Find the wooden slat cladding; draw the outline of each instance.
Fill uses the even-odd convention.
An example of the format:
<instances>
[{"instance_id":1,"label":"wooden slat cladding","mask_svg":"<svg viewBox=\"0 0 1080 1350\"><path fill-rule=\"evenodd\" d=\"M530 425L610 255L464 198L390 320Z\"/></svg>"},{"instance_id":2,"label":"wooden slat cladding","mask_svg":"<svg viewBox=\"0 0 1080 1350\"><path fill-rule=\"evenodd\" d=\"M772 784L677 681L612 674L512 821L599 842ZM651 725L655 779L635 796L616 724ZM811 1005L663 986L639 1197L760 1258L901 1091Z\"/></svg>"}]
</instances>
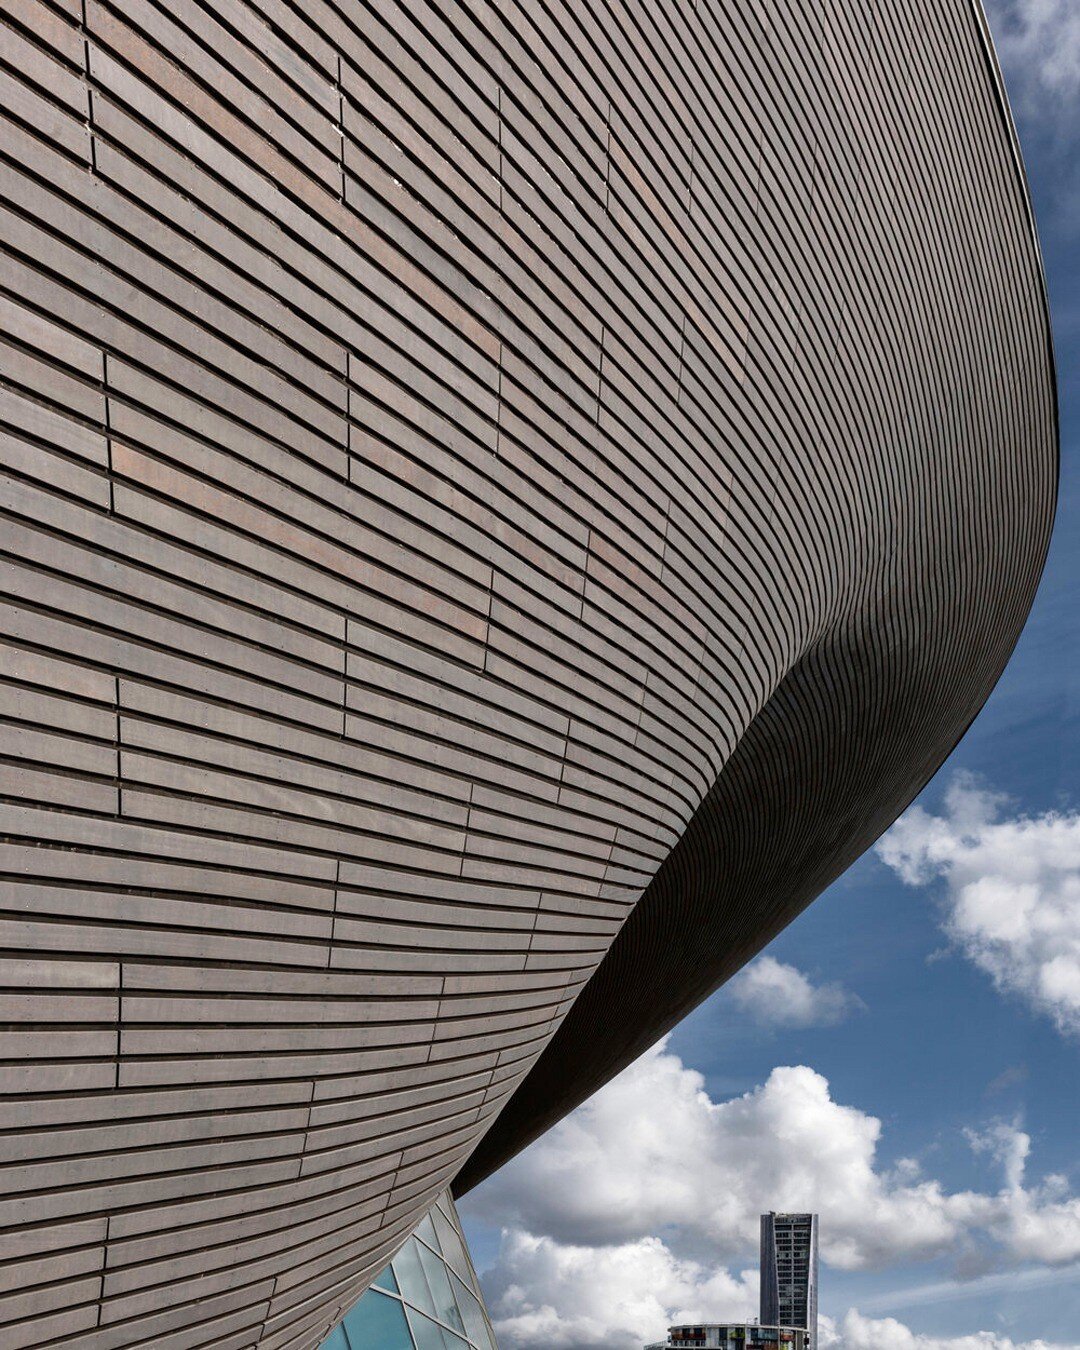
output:
<instances>
[{"instance_id":1,"label":"wooden slat cladding","mask_svg":"<svg viewBox=\"0 0 1080 1350\"><path fill-rule=\"evenodd\" d=\"M0 4L0 570L0 1017L0 1341L6 1347L314 1347L455 1176L465 1187L582 1097L754 952L887 824L939 763L993 686L1029 608L1046 547L1056 488L1056 408L1041 267L1009 118L981 18L968 1L502 0L3 0Z\"/></svg>"}]
</instances>

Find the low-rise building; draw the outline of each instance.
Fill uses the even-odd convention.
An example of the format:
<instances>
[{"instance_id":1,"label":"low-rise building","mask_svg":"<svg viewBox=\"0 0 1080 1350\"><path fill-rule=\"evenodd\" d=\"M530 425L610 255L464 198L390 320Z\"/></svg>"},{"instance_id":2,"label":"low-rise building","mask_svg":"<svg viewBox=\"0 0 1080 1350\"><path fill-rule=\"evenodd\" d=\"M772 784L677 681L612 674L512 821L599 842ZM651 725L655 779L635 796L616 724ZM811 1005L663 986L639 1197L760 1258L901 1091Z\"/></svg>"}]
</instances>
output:
<instances>
[{"instance_id":1,"label":"low-rise building","mask_svg":"<svg viewBox=\"0 0 1080 1350\"><path fill-rule=\"evenodd\" d=\"M753 1321L738 1322L685 1324L668 1327L668 1340L647 1345L644 1350L751 1350L807 1350L807 1331L802 1328L773 1325L763 1325Z\"/></svg>"}]
</instances>

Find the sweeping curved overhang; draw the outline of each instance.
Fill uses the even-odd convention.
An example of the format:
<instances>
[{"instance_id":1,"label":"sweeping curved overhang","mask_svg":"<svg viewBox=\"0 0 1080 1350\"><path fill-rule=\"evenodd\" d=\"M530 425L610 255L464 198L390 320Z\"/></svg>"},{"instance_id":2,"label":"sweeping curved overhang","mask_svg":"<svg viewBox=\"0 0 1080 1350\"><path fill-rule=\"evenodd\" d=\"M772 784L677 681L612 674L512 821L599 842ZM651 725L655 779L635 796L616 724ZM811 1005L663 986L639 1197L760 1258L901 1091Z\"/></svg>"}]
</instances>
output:
<instances>
[{"instance_id":1,"label":"sweeping curved overhang","mask_svg":"<svg viewBox=\"0 0 1080 1350\"><path fill-rule=\"evenodd\" d=\"M701 1L693 8L634 0L372 3L350 0L21 0L2 16L11 77L0 95L5 557L2 969L8 1033L0 1101L0 1245L13 1298L0 1302L0 1339L8 1346L301 1347L316 1345L450 1182L466 1188L592 1090L751 956L894 818L963 732L1000 673L1032 603L1053 517L1058 457L1054 376L1041 263L1011 126L980 13L967 0Z\"/></svg>"}]
</instances>

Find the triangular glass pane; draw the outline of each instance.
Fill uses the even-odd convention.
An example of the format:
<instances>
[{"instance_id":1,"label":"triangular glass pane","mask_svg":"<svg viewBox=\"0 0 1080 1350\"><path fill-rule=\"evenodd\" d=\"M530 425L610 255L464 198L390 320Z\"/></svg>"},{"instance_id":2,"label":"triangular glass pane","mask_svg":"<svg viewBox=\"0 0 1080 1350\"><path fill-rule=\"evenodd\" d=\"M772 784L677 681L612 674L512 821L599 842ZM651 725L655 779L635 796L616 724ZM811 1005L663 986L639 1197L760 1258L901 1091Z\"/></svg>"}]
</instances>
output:
<instances>
[{"instance_id":1,"label":"triangular glass pane","mask_svg":"<svg viewBox=\"0 0 1080 1350\"><path fill-rule=\"evenodd\" d=\"M387 1265L372 1281L373 1287L381 1288L396 1293L400 1292L393 1270L391 1265Z\"/></svg>"},{"instance_id":2,"label":"triangular glass pane","mask_svg":"<svg viewBox=\"0 0 1080 1350\"><path fill-rule=\"evenodd\" d=\"M370 1288L347 1314L343 1324L350 1350L404 1350L415 1350L403 1307L399 1300Z\"/></svg>"},{"instance_id":3,"label":"triangular glass pane","mask_svg":"<svg viewBox=\"0 0 1080 1350\"><path fill-rule=\"evenodd\" d=\"M441 1251L430 1213L422 1219L415 1230L415 1235L437 1252Z\"/></svg>"}]
</instances>

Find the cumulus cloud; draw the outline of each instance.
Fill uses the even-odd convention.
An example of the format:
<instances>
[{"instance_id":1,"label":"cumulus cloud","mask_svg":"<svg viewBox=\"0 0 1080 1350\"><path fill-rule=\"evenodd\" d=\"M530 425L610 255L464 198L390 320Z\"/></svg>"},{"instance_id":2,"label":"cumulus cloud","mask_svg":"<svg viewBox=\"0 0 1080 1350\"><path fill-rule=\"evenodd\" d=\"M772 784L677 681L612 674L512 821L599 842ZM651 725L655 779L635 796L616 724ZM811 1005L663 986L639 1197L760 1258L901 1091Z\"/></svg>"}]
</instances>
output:
<instances>
[{"instance_id":1,"label":"cumulus cloud","mask_svg":"<svg viewBox=\"0 0 1080 1350\"><path fill-rule=\"evenodd\" d=\"M840 1022L860 1001L834 982L815 986L797 967L781 962L767 954L751 962L728 983L728 991L737 1004L762 1024L780 1027L830 1026Z\"/></svg>"},{"instance_id":2,"label":"cumulus cloud","mask_svg":"<svg viewBox=\"0 0 1080 1350\"><path fill-rule=\"evenodd\" d=\"M754 1317L757 1313L757 1271L734 1273L707 1269L697 1262L678 1258L657 1237L600 1249L560 1244L549 1238L514 1232L506 1234L497 1266L484 1277L487 1297L499 1342L507 1350L640 1350L644 1344L664 1340L668 1325ZM819 1320L820 1350L1077 1350L1040 1341L1021 1342L987 1331L947 1339L918 1334L893 1317L871 1318L852 1308L840 1321L822 1315Z\"/></svg>"},{"instance_id":3,"label":"cumulus cloud","mask_svg":"<svg viewBox=\"0 0 1080 1350\"><path fill-rule=\"evenodd\" d=\"M945 928L955 945L1003 990L1020 996L1067 1034L1080 1034L1080 813L1001 818L1005 801L967 776L958 776L947 791L944 816L932 815L919 805L908 810L877 845L879 855L908 885L919 886L944 878L946 907Z\"/></svg>"},{"instance_id":4,"label":"cumulus cloud","mask_svg":"<svg viewBox=\"0 0 1080 1350\"><path fill-rule=\"evenodd\" d=\"M969 1143L975 1152L987 1152L1002 1166L1006 1186L1014 1190L1022 1186L1028 1157L1030 1152L1030 1137L1015 1124L1010 1125L999 1121L981 1131L970 1129L964 1131Z\"/></svg>"},{"instance_id":5,"label":"cumulus cloud","mask_svg":"<svg viewBox=\"0 0 1080 1350\"><path fill-rule=\"evenodd\" d=\"M662 1045L649 1052L471 1195L466 1207L481 1218L568 1248L612 1249L659 1237L680 1261L752 1260L762 1210L814 1210L822 1214L821 1257L835 1267L859 1270L947 1255L965 1275L1027 1260L1059 1265L1080 1258L1080 1202L1058 1176L1031 1185L1025 1177L1031 1139L1015 1124L995 1124L969 1140L1005 1182L998 1190L950 1192L909 1158L886 1168L876 1158L882 1127L878 1118L833 1099L826 1079L807 1066L776 1067L765 1083L739 1097L717 1102L708 1097L701 1077Z\"/></svg>"},{"instance_id":6,"label":"cumulus cloud","mask_svg":"<svg viewBox=\"0 0 1080 1350\"><path fill-rule=\"evenodd\" d=\"M514 1231L505 1233L496 1266L485 1274L485 1292L500 1344L509 1350L640 1350L645 1342L663 1339L671 1322L702 1320L722 1309L725 1316L746 1317L757 1315L758 1285L756 1269L736 1275L675 1256L662 1240L652 1237L600 1248L558 1243L549 1237Z\"/></svg>"},{"instance_id":7,"label":"cumulus cloud","mask_svg":"<svg viewBox=\"0 0 1080 1350\"><path fill-rule=\"evenodd\" d=\"M881 1125L873 1116L833 1101L826 1079L806 1066L776 1068L763 1086L727 1102L713 1102L704 1091L702 1077L661 1047L651 1051L485 1185L474 1203L487 1215L565 1242L616 1243L675 1228L683 1248L733 1257L753 1250L762 1209L815 1210L823 1214L823 1256L846 1269L880 1265L904 1256L929 1257L949 1249L971 1219L979 1197L947 1195L936 1182L918 1179L913 1162L893 1176L874 1167Z\"/></svg>"},{"instance_id":8,"label":"cumulus cloud","mask_svg":"<svg viewBox=\"0 0 1080 1350\"><path fill-rule=\"evenodd\" d=\"M487 1301L502 1350L642 1350L643 1345L664 1340L668 1325L755 1317L757 1313L758 1283L756 1269L733 1273L675 1255L663 1240L653 1237L601 1248L570 1245L518 1231L505 1232L498 1259L484 1277ZM1018 1342L988 1331L948 1339L917 1334L893 1317L871 1318L852 1308L840 1321L823 1315L819 1319L820 1350L1080 1350L1077 1346L1052 1345L1042 1341Z\"/></svg>"},{"instance_id":9,"label":"cumulus cloud","mask_svg":"<svg viewBox=\"0 0 1080 1350\"><path fill-rule=\"evenodd\" d=\"M1055 124L1064 130L1070 127L1080 98L1080 7L1072 0L991 0L988 10L1000 59L1009 87L1010 95L1020 114L1039 122Z\"/></svg>"},{"instance_id":10,"label":"cumulus cloud","mask_svg":"<svg viewBox=\"0 0 1080 1350\"><path fill-rule=\"evenodd\" d=\"M819 1339L822 1350L1076 1350L1076 1346L1055 1346L1043 1341L1017 1342L993 1332L983 1331L971 1335L949 1338L941 1338L914 1333L907 1326L892 1318L873 1319L863 1316L854 1308L838 1324L827 1318L821 1319Z\"/></svg>"},{"instance_id":11,"label":"cumulus cloud","mask_svg":"<svg viewBox=\"0 0 1080 1350\"><path fill-rule=\"evenodd\" d=\"M549 1238L514 1232L505 1234L497 1265L485 1274L485 1289L498 1340L505 1350L641 1350L644 1344L664 1340L668 1325L755 1317L757 1310L757 1271L709 1270L693 1260L678 1259L660 1238L648 1238L612 1247L596 1248L560 1244ZM947 1339L915 1333L893 1317L871 1318L852 1308L843 1319L819 1318L820 1350L1080 1350L1077 1346L1056 1345L1039 1340L1019 1343L989 1330Z\"/></svg>"}]
</instances>

